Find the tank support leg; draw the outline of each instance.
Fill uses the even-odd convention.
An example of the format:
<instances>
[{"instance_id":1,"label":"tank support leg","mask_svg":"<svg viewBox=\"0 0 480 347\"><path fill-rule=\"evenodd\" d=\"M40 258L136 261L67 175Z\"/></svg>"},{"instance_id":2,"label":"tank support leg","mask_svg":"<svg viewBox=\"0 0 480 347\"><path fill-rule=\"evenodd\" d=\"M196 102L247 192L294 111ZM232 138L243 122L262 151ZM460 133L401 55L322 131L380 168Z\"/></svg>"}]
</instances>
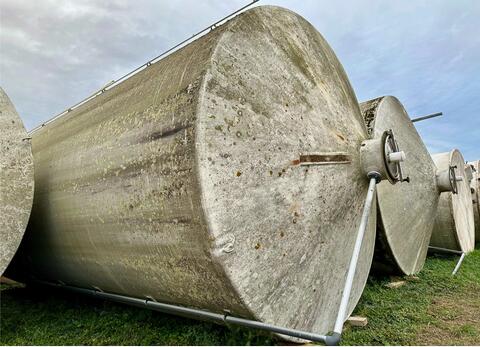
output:
<instances>
[{"instance_id":1,"label":"tank support leg","mask_svg":"<svg viewBox=\"0 0 480 347\"><path fill-rule=\"evenodd\" d=\"M429 249L435 252L451 253L460 255L460 257L452 273L452 276L455 276L464 260L466 253L461 251L454 250L437 247L431 246L429 246Z\"/></svg>"},{"instance_id":2,"label":"tank support leg","mask_svg":"<svg viewBox=\"0 0 480 347\"><path fill-rule=\"evenodd\" d=\"M340 337L342 333L349 301L354 278L363 241L368 223L368 220L375 194L376 186L378 180L378 176L372 173L373 174L369 174L370 181L367 195L359 228L357 235L353 252L350 262L344 287L341 301L333 331L335 336L338 336L337 345L340 341Z\"/></svg>"},{"instance_id":3,"label":"tank support leg","mask_svg":"<svg viewBox=\"0 0 480 347\"><path fill-rule=\"evenodd\" d=\"M257 321L231 316L228 312L218 313L175 305L157 302L150 299L143 299L104 292L96 289L91 289L81 288L65 285L41 281L36 281L37 283L70 290L74 292L85 294L99 298L139 307L145 307L149 309L161 312L195 319L211 321L227 325L231 324L251 328L287 335L293 337L316 342L326 343L332 337L273 325Z\"/></svg>"},{"instance_id":4,"label":"tank support leg","mask_svg":"<svg viewBox=\"0 0 480 347\"><path fill-rule=\"evenodd\" d=\"M462 253L462 254L455 268L452 273L452 276L456 276L455 275L458 271L465 257L465 253Z\"/></svg>"}]
</instances>

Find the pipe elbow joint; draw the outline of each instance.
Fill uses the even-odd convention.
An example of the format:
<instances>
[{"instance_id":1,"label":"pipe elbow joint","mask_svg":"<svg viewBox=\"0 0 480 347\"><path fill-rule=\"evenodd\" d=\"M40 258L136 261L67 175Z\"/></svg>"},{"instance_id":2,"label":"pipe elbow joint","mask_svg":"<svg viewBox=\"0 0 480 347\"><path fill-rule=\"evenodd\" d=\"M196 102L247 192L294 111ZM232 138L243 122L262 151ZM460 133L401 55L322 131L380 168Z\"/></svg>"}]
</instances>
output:
<instances>
[{"instance_id":1,"label":"pipe elbow joint","mask_svg":"<svg viewBox=\"0 0 480 347\"><path fill-rule=\"evenodd\" d=\"M325 344L328 346L337 346L340 344L341 340L341 334L339 333L334 332L332 335L327 335L325 340Z\"/></svg>"}]
</instances>

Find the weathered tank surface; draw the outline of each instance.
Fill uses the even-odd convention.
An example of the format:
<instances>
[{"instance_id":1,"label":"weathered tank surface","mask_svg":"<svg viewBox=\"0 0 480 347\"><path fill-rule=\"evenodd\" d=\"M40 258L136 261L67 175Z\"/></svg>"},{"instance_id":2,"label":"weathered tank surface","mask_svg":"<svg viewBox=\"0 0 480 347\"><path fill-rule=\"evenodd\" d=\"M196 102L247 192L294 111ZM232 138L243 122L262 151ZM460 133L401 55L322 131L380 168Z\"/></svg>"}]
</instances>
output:
<instances>
[{"instance_id":1,"label":"weathered tank surface","mask_svg":"<svg viewBox=\"0 0 480 347\"><path fill-rule=\"evenodd\" d=\"M377 219L378 230L375 260L387 265L390 269L409 275L419 272L423 268L434 223L439 197L435 176L436 168L427 149L415 128L403 106L398 99L392 96L384 96L359 104L361 108L369 133L377 136L386 130L392 129L398 139L399 147L405 152L407 159L403 164L403 175L409 179L409 183L397 184L393 185L386 181L379 183L377 187L377 200L378 210Z\"/></svg>"},{"instance_id":2,"label":"weathered tank surface","mask_svg":"<svg viewBox=\"0 0 480 347\"><path fill-rule=\"evenodd\" d=\"M36 187L32 219L11 273L27 272L33 278L177 304L220 312L228 310L233 314L274 324L320 333L332 331L368 187L359 156L360 143L367 138L367 131L354 93L342 66L325 40L307 21L289 10L268 6L251 9L88 102L32 133ZM375 236L375 215L373 211L363 244L349 305L349 313L353 310L364 288L372 260Z\"/></svg>"},{"instance_id":3,"label":"weathered tank surface","mask_svg":"<svg viewBox=\"0 0 480 347\"><path fill-rule=\"evenodd\" d=\"M461 153L456 149L448 152L431 155L438 170L446 170L450 167L455 167L456 177L460 179L457 182L457 195L447 191L441 195L439 203L430 245L438 247L466 252L471 252L474 248L474 222L472 200L470 188L465 173L465 162Z\"/></svg>"},{"instance_id":4,"label":"weathered tank surface","mask_svg":"<svg viewBox=\"0 0 480 347\"><path fill-rule=\"evenodd\" d=\"M0 275L4 273L18 248L24 234L32 208L34 184L33 177L33 161L30 141L21 119L4 90L0 87L0 207Z\"/></svg>"},{"instance_id":5,"label":"weathered tank surface","mask_svg":"<svg viewBox=\"0 0 480 347\"><path fill-rule=\"evenodd\" d=\"M470 185L472 195L473 211L474 218L475 236L475 240L477 243L480 242L480 201L479 203L480 194L479 189L480 191L480 160L476 160L478 161L474 161L467 163L475 169L472 173L472 179Z\"/></svg>"}]
</instances>

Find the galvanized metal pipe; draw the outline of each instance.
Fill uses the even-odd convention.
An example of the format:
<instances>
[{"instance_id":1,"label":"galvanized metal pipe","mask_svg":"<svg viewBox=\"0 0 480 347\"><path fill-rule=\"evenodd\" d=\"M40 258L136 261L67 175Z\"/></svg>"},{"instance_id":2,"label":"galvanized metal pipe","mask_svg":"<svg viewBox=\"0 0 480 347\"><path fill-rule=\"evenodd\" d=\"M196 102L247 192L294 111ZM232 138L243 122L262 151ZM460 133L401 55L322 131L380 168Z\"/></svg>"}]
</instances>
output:
<instances>
[{"instance_id":1,"label":"galvanized metal pipe","mask_svg":"<svg viewBox=\"0 0 480 347\"><path fill-rule=\"evenodd\" d=\"M432 118L441 116L444 114L441 112L437 112L439 113L435 113L428 115L424 116L415 118L410 121L415 122L416 122Z\"/></svg>"},{"instance_id":2,"label":"galvanized metal pipe","mask_svg":"<svg viewBox=\"0 0 480 347\"><path fill-rule=\"evenodd\" d=\"M428 248L431 250L442 252L449 253L459 254L463 254L464 252L456 250L448 249L439 247L429 246Z\"/></svg>"},{"instance_id":3,"label":"galvanized metal pipe","mask_svg":"<svg viewBox=\"0 0 480 347\"><path fill-rule=\"evenodd\" d=\"M340 306L334 328L334 333L338 334L342 333L344 323L348 304L352 287L354 277L366 228L368 224L368 220L372 204L374 198L377 179L376 177L371 177L363 211L362 217L357 236L346 279L344 287Z\"/></svg>"},{"instance_id":4,"label":"galvanized metal pipe","mask_svg":"<svg viewBox=\"0 0 480 347\"><path fill-rule=\"evenodd\" d=\"M452 273L452 276L454 276L458 271L464 259L466 254L464 253L463 252L455 268Z\"/></svg>"},{"instance_id":5,"label":"galvanized metal pipe","mask_svg":"<svg viewBox=\"0 0 480 347\"><path fill-rule=\"evenodd\" d=\"M196 309L157 302L149 299L143 299L131 297L89 289L81 288L65 285L60 285L42 281L38 281L38 283L55 287L71 290L71 291L117 302L131 305L139 307L146 307L153 310L169 314L173 314L185 317L202 320L206 320L224 324L230 324L267 331L307 340L325 343L329 340L329 336L323 335L292 329L282 327L260 322L231 316L228 313L222 314Z\"/></svg>"},{"instance_id":6,"label":"galvanized metal pipe","mask_svg":"<svg viewBox=\"0 0 480 347\"><path fill-rule=\"evenodd\" d=\"M447 253L459 254L461 255L459 260L456 265L452 273L452 276L454 276L458 271L465 257L466 253L461 251L453 250L444 248L429 246L429 249L436 251Z\"/></svg>"}]
</instances>

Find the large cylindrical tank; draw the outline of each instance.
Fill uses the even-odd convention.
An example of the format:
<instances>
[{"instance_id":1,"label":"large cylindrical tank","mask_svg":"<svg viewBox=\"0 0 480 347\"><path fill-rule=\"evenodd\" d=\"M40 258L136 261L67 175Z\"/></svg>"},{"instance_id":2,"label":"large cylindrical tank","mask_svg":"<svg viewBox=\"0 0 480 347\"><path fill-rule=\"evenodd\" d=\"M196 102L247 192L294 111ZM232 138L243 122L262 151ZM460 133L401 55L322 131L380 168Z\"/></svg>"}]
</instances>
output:
<instances>
[{"instance_id":1,"label":"large cylindrical tank","mask_svg":"<svg viewBox=\"0 0 480 347\"><path fill-rule=\"evenodd\" d=\"M436 172L436 167L427 149L415 128L403 106L398 99L392 96L384 96L359 104L368 129L371 134L377 136L386 130L392 129L398 139L399 147L405 152L407 159L403 165L403 175L410 181L393 185L385 181L379 183L377 189L377 200L378 210L377 221L378 229L375 260L387 265L390 269L397 270L408 275L416 273L423 268L434 223L439 197L435 176Z\"/></svg>"},{"instance_id":2,"label":"large cylindrical tank","mask_svg":"<svg viewBox=\"0 0 480 347\"><path fill-rule=\"evenodd\" d=\"M30 141L22 121L9 98L2 88L0 88L0 200L0 276L4 272L12 259L19 246L27 226L32 207L34 186L33 173L33 161Z\"/></svg>"},{"instance_id":3,"label":"large cylindrical tank","mask_svg":"<svg viewBox=\"0 0 480 347\"><path fill-rule=\"evenodd\" d=\"M466 252L471 252L474 248L474 222L472 201L470 188L465 173L465 162L461 153L456 149L451 151L432 155L433 160L439 170L448 170L449 167L454 167L457 178L457 195L447 191L441 195L439 203L430 245L438 247Z\"/></svg>"},{"instance_id":4,"label":"large cylindrical tank","mask_svg":"<svg viewBox=\"0 0 480 347\"><path fill-rule=\"evenodd\" d=\"M473 210L474 218L475 234L475 238L476 242L480 242L480 190L480 160L476 160L478 161L474 161L467 163L472 166L474 170L472 173L472 179L470 185L472 196Z\"/></svg>"},{"instance_id":5,"label":"large cylindrical tank","mask_svg":"<svg viewBox=\"0 0 480 347\"><path fill-rule=\"evenodd\" d=\"M288 10L268 6L251 9L95 98L32 133L36 187L32 219L17 259L34 278L132 296L222 312L227 309L233 314L283 326L324 333L332 331L368 188L368 181L360 163L359 148L367 133L354 92L340 63L326 41L306 20ZM375 216L373 212L364 240L349 305L349 313L353 310L364 288L372 260L375 235Z\"/></svg>"}]
</instances>

